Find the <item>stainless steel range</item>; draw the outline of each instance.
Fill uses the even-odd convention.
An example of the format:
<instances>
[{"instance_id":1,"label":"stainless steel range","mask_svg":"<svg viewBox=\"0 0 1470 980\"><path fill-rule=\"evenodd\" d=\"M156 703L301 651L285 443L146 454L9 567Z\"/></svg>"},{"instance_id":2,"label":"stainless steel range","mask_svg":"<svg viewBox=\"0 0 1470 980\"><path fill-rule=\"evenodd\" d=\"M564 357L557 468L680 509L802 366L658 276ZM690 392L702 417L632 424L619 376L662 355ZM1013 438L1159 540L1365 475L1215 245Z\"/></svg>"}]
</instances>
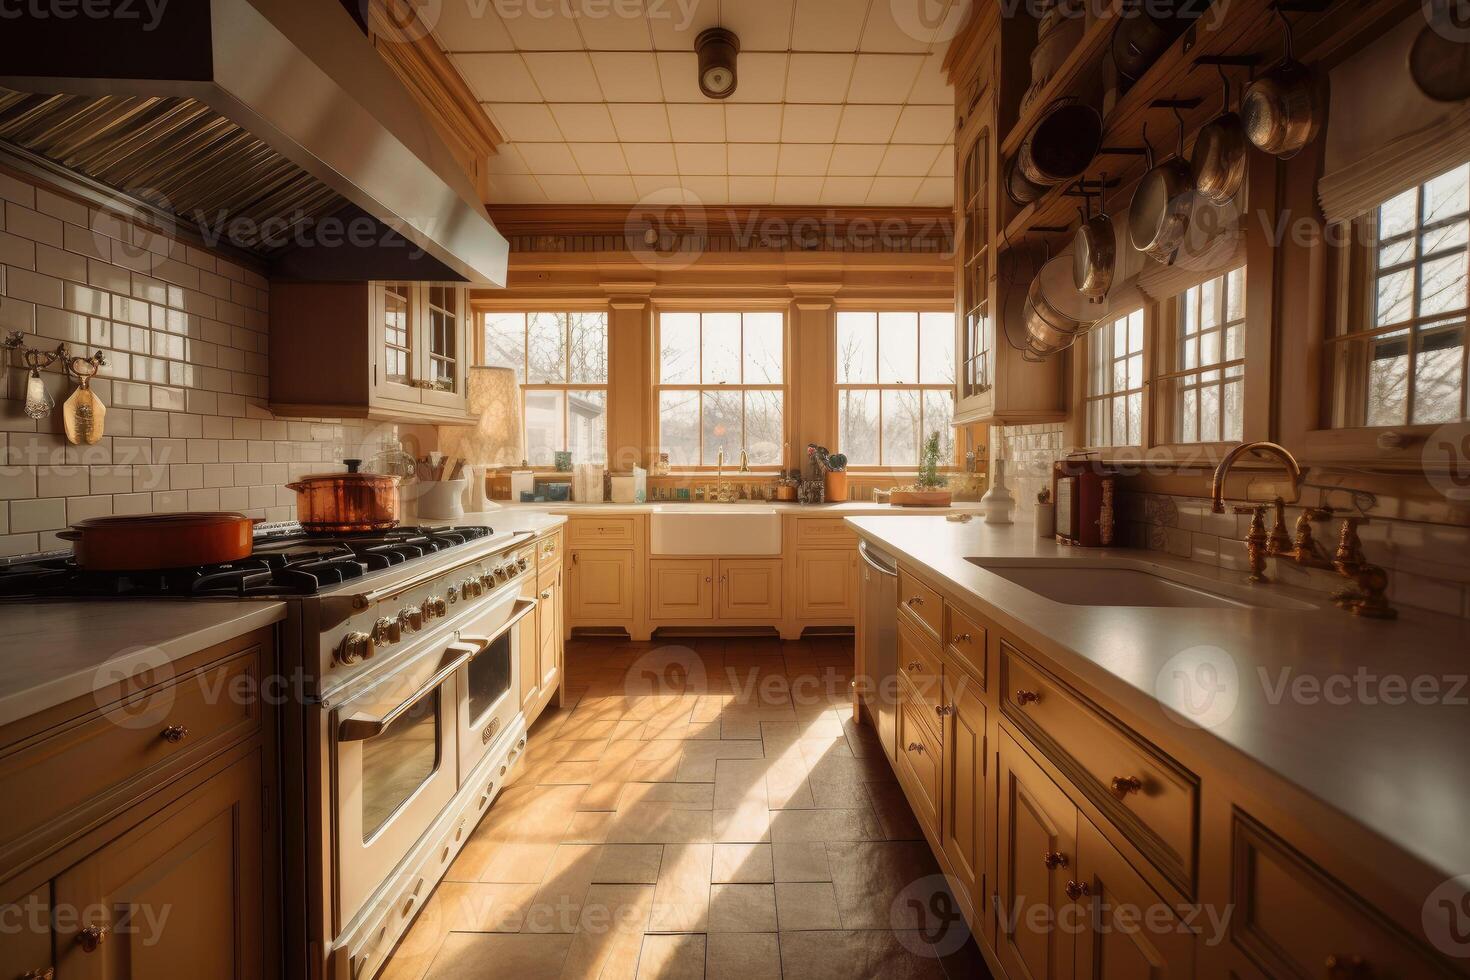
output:
<instances>
[{"instance_id":1,"label":"stainless steel range","mask_svg":"<svg viewBox=\"0 0 1470 980\"><path fill-rule=\"evenodd\" d=\"M523 576L536 576L525 549L531 533L497 533L489 527L399 528L389 532L329 538L304 535L296 525L261 525L252 557L226 565L139 573L83 572L63 553L0 566L0 598L277 598L288 602L288 617L280 628L282 799L286 865L283 911L288 975L359 980L375 973L498 792L525 744L526 723L520 709L520 621L535 609L535 599L522 597Z\"/></svg>"}]
</instances>

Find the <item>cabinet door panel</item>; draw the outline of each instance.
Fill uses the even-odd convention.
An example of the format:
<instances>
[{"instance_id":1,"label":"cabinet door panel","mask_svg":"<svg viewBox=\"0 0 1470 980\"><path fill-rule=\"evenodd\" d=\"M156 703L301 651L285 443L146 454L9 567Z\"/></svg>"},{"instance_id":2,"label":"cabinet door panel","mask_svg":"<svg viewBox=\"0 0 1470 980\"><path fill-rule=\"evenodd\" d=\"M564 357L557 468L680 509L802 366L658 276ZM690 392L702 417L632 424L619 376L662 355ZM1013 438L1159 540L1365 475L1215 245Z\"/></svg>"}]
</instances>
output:
<instances>
[{"instance_id":1,"label":"cabinet door panel","mask_svg":"<svg viewBox=\"0 0 1470 980\"><path fill-rule=\"evenodd\" d=\"M1006 731L1000 733L999 763L1000 771L998 881L998 955L1012 980L1068 977L1072 974L1075 939L1074 930L1057 928L1059 917L1066 914L1070 923L1076 916L1065 891L1077 858L1077 809L1064 794Z\"/></svg>"},{"instance_id":2,"label":"cabinet door panel","mask_svg":"<svg viewBox=\"0 0 1470 980\"><path fill-rule=\"evenodd\" d=\"M985 706L978 697L979 685L970 675L946 661L944 668L944 752L942 844L954 872L964 886L972 910L979 911L985 907L985 805L988 782Z\"/></svg>"},{"instance_id":3,"label":"cabinet door panel","mask_svg":"<svg viewBox=\"0 0 1470 980\"><path fill-rule=\"evenodd\" d=\"M721 560L719 564L720 586L720 607L719 614L721 619L746 619L773 623L781 618L781 564L779 560Z\"/></svg>"},{"instance_id":4,"label":"cabinet door panel","mask_svg":"<svg viewBox=\"0 0 1470 980\"><path fill-rule=\"evenodd\" d=\"M544 583L538 598L537 616L539 639L537 646L539 659L539 689L543 694L558 684L562 659L562 631L558 612L560 579L550 583Z\"/></svg>"},{"instance_id":5,"label":"cabinet door panel","mask_svg":"<svg viewBox=\"0 0 1470 980\"><path fill-rule=\"evenodd\" d=\"M21 980L30 977L45 977L53 965L51 922L50 887L46 886L28 895L20 896L7 896L8 901L0 909L0 920L4 925L0 930L0 978Z\"/></svg>"},{"instance_id":6,"label":"cabinet door panel","mask_svg":"<svg viewBox=\"0 0 1470 980\"><path fill-rule=\"evenodd\" d=\"M381 283L373 285L374 398L419 404L422 390L418 387L421 355L417 347L420 317L418 285L413 283Z\"/></svg>"},{"instance_id":7,"label":"cabinet door panel","mask_svg":"<svg viewBox=\"0 0 1470 980\"><path fill-rule=\"evenodd\" d=\"M593 625L611 622L632 621L634 614L633 585L634 554L629 551L579 550L572 551L572 619L574 625L584 623Z\"/></svg>"},{"instance_id":8,"label":"cabinet door panel","mask_svg":"<svg viewBox=\"0 0 1470 980\"><path fill-rule=\"evenodd\" d=\"M851 619L855 617L857 587L855 578L856 566L856 552L851 550L841 551L799 551L797 555L798 605L798 617L803 620Z\"/></svg>"},{"instance_id":9,"label":"cabinet door panel","mask_svg":"<svg viewBox=\"0 0 1470 980\"><path fill-rule=\"evenodd\" d=\"M1086 885L1089 894L1084 903L1086 928L1078 936L1076 977L1098 980L1171 980L1194 977L1194 943L1193 936L1139 874L1086 818L1079 819L1079 855L1076 880Z\"/></svg>"},{"instance_id":10,"label":"cabinet door panel","mask_svg":"<svg viewBox=\"0 0 1470 980\"><path fill-rule=\"evenodd\" d=\"M714 561L707 559L683 560L657 559L649 562L650 618L656 620L711 620L714 615Z\"/></svg>"},{"instance_id":11,"label":"cabinet door panel","mask_svg":"<svg viewBox=\"0 0 1470 980\"><path fill-rule=\"evenodd\" d=\"M86 910L81 925L57 934L59 973L69 978L107 978L204 977L246 980L262 976L263 912L259 758L253 756L237 763L62 874L55 882L57 906ZM92 949L82 929L89 927L107 930Z\"/></svg>"},{"instance_id":12,"label":"cabinet door panel","mask_svg":"<svg viewBox=\"0 0 1470 980\"><path fill-rule=\"evenodd\" d=\"M422 288L419 348L420 353L419 376L430 386L423 389L422 402L438 407L464 409L466 402L465 369L466 361L464 291L451 286L428 285Z\"/></svg>"}]
</instances>

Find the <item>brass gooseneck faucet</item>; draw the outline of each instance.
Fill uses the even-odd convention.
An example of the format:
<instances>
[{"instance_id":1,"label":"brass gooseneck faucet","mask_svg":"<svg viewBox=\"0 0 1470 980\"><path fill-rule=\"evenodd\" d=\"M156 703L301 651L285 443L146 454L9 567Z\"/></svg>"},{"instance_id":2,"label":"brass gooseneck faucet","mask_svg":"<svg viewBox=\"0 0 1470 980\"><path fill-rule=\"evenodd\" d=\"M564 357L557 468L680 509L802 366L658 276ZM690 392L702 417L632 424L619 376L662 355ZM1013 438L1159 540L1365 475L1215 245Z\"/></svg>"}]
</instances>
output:
<instances>
[{"instance_id":1,"label":"brass gooseneck faucet","mask_svg":"<svg viewBox=\"0 0 1470 980\"><path fill-rule=\"evenodd\" d=\"M1307 508L1296 521L1293 535L1286 533L1284 510L1287 500L1277 495L1271 504L1251 504L1233 507L1235 513L1253 515L1245 538L1251 582L1266 582L1266 558L1275 557L1301 566L1328 569L1354 581L1356 587L1338 591L1331 596L1335 604L1357 615L1373 618L1393 619L1398 615L1385 596L1388 585L1387 571L1366 561L1357 529L1370 521L1362 516L1343 517L1336 552L1329 558L1313 534L1312 523L1330 520L1334 512L1332 507ZM1299 500L1303 470L1293 455L1281 445L1271 442L1244 443L1231 450L1215 469L1211 482L1211 511L1225 514L1224 494L1226 477L1237 460L1248 453L1258 456L1275 456L1283 465L1290 479L1291 503ZM1274 523L1269 533L1265 526L1265 513L1268 506L1274 507Z\"/></svg>"}]
</instances>

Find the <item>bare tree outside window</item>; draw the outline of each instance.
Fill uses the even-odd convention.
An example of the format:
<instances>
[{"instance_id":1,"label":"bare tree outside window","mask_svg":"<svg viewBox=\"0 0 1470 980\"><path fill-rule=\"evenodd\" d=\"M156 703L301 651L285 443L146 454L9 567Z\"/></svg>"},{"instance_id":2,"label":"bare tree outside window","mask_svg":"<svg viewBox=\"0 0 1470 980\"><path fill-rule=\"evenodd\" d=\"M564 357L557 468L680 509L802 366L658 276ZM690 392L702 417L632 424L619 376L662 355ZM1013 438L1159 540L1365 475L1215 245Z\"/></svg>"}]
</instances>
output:
<instances>
[{"instance_id":1,"label":"bare tree outside window","mask_svg":"<svg viewBox=\"0 0 1470 980\"><path fill-rule=\"evenodd\" d=\"M848 457L850 466L918 467L924 440L934 431L940 432L942 458L954 457L953 404L955 377L955 321L952 312L905 312L839 311L836 318L836 378L838 407L838 450Z\"/></svg>"},{"instance_id":2,"label":"bare tree outside window","mask_svg":"<svg viewBox=\"0 0 1470 980\"><path fill-rule=\"evenodd\" d=\"M1350 293L1349 316L1338 336L1333 337L1336 392L1335 425L1377 427L1410 424L1438 424L1468 417L1465 324L1470 310L1470 164L1463 164L1422 184L1399 193L1356 222L1354 250L1363 257L1353 268L1363 270Z\"/></svg>"},{"instance_id":3,"label":"bare tree outside window","mask_svg":"<svg viewBox=\"0 0 1470 980\"><path fill-rule=\"evenodd\" d=\"M1144 311L1139 309L1114 320L1101 324L1088 334L1086 341L1088 363L1084 403L1087 445L1092 447L1135 446L1142 444L1142 415L1144 328Z\"/></svg>"},{"instance_id":4,"label":"bare tree outside window","mask_svg":"<svg viewBox=\"0 0 1470 980\"><path fill-rule=\"evenodd\" d=\"M1241 440L1243 429L1246 314L1245 307L1245 267L1241 267L1189 289L1175 299L1174 370L1164 377L1173 389L1173 439L1179 443L1203 443Z\"/></svg>"},{"instance_id":5,"label":"bare tree outside window","mask_svg":"<svg viewBox=\"0 0 1470 980\"><path fill-rule=\"evenodd\" d=\"M728 461L737 460L741 449L748 451L750 466L780 467L784 442L784 315L778 312L704 312L662 311L659 315L658 435L661 451L669 453L671 464L681 467L714 466L722 449Z\"/></svg>"},{"instance_id":6,"label":"bare tree outside window","mask_svg":"<svg viewBox=\"0 0 1470 980\"><path fill-rule=\"evenodd\" d=\"M493 312L484 314L484 364L513 368L522 387L524 440L528 462L535 466L551 466L555 451L571 451L575 463L607 463L608 324L606 312L590 311L582 312Z\"/></svg>"}]
</instances>

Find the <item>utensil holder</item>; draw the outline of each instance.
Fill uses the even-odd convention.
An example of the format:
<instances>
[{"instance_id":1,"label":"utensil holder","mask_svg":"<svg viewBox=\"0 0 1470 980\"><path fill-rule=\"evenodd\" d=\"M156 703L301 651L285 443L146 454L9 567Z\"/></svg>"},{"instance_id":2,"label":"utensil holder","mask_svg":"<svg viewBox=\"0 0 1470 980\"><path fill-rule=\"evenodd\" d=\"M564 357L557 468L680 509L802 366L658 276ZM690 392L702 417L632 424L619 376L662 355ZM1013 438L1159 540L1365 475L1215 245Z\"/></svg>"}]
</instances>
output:
<instances>
[{"instance_id":1,"label":"utensil holder","mask_svg":"<svg viewBox=\"0 0 1470 980\"><path fill-rule=\"evenodd\" d=\"M440 481L424 481L419 484L421 491L418 501L417 512L420 517L436 520L456 520L464 517L463 500L465 480L462 478L458 480Z\"/></svg>"}]
</instances>

